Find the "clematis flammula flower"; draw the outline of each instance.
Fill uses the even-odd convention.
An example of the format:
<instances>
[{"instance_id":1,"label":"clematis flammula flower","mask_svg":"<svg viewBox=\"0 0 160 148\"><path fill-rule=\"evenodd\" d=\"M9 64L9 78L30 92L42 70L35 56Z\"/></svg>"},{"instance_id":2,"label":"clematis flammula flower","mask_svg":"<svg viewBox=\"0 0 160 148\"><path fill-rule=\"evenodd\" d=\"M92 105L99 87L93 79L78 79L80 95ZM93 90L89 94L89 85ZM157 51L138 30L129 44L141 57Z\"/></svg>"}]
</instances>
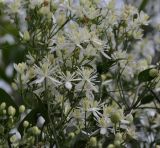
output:
<instances>
[{"instance_id":1,"label":"clematis flammula flower","mask_svg":"<svg viewBox=\"0 0 160 148\"><path fill-rule=\"evenodd\" d=\"M100 82L96 80L97 76L96 71L94 69L84 68L84 67L80 69L79 68L77 72L80 77L80 81L76 86L76 90L81 91L83 88L86 94L86 97L92 99L94 98L93 91L96 92L98 92L98 90L95 83Z\"/></svg>"},{"instance_id":2,"label":"clematis flammula flower","mask_svg":"<svg viewBox=\"0 0 160 148\"><path fill-rule=\"evenodd\" d=\"M49 62L45 61L41 63L40 62L40 66L36 65L34 65L34 68L37 79L36 80L32 82L33 83L31 84L36 83L36 84L44 82L46 78L47 79L49 80L56 86L57 86L61 84L62 84L62 83L54 78L54 75L57 69L57 66L52 66Z\"/></svg>"},{"instance_id":3,"label":"clematis flammula flower","mask_svg":"<svg viewBox=\"0 0 160 148\"><path fill-rule=\"evenodd\" d=\"M80 79L79 79L77 74L75 72L71 73L69 72L71 71L67 71L66 74L63 72L58 72L57 78L58 77L60 79L61 83L65 85L66 89L71 90L72 88L72 83L76 81L80 81Z\"/></svg>"}]
</instances>

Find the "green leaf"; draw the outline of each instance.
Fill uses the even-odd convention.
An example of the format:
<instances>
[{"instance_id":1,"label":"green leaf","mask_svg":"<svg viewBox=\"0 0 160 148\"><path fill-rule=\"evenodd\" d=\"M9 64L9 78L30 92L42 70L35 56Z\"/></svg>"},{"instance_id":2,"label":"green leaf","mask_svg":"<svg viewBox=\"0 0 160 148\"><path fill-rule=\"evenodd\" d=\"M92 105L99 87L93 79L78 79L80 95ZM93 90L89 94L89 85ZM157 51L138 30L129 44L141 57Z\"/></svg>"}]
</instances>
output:
<instances>
[{"instance_id":1,"label":"green leaf","mask_svg":"<svg viewBox=\"0 0 160 148\"><path fill-rule=\"evenodd\" d=\"M152 102L154 100L154 96L150 95L146 95L148 96L143 97L141 101L141 104L146 104Z\"/></svg>"},{"instance_id":2,"label":"green leaf","mask_svg":"<svg viewBox=\"0 0 160 148\"><path fill-rule=\"evenodd\" d=\"M154 79L154 77L151 77L149 74L149 72L152 68L148 69L147 69L139 73L138 78L138 79L140 83L145 82L146 82L150 81Z\"/></svg>"},{"instance_id":3,"label":"green leaf","mask_svg":"<svg viewBox=\"0 0 160 148\"><path fill-rule=\"evenodd\" d=\"M139 10L139 11L144 10L147 5L148 1L149 0L143 0L140 5Z\"/></svg>"}]
</instances>

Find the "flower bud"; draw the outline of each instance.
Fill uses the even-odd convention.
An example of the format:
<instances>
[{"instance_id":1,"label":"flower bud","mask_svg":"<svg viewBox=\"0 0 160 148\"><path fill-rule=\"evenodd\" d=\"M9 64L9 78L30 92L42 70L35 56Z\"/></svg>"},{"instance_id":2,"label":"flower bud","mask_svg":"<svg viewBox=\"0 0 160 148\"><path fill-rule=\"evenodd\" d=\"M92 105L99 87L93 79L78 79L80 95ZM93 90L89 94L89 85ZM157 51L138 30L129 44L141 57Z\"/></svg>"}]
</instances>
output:
<instances>
[{"instance_id":1,"label":"flower bud","mask_svg":"<svg viewBox=\"0 0 160 148\"><path fill-rule=\"evenodd\" d=\"M49 7L41 7L39 11L40 14L43 15L48 16L48 18L51 17L51 13Z\"/></svg>"},{"instance_id":2,"label":"flower bud","mask_svg":"<svg viewBox=\"0 0 160 148\"><path fill-rule=\"evenodd\" d=\"M122 140L122 134L120 133L116 133L115 138L117 140Z\"/></svg>"},{"instance_id":3,"label":"flower bud","mask_svg":"<svg viewBox=\"0 0 160 148\"><path fill-rule=\"evenodd\" d=\"M96 137L91 137L89 141L89 145L92 147L96 147L97 145L97 141Z\"/></svg>"},{"instance_id":4,"label":"flower bud","mask_svg":"<svg viewBox=\"0 0 160 148\"><path fill-rule=\"evenodd\" d=\"M11 85L14 90L18 90L18 87L16 83L12 83Z\"/></svg>"},{"instance_id":5,"label":"flower bud","mask_svg":"<svg viewBox=\"0 0 160 148\"><path fill-rule=\"evenodd\" d=\"M40 130L37 126L33 126L35 127L32 127L32 133L35 135L39 135L41 131Z\"/></svg>"},{"instance_id":6,"label":"flower bud","mask_svg":"<svg viewBox=\"0 0 160 148\"><path fill-rule=\"evenodd\" d=\"M27 128L29 126L29 122L28 121L24 121L23 124L24 128Z\"/></svg>"},{"instance_id":7,"label":"flower bud","mask_svg":"<svg viewBox=\"0 0 160 148\"><path fill-rule=\"evenodd\" d=\"M104 81L106 80L106 74L101 74L101 78L103 82Z\"/></svg>"},{"instance_id":8,"label":"flower bud","mask_svg":"<svg viewBox=\"0 0 160 148\"><path fill-rule=\"evenodd\" d=\"M160 145L156 145L155 148L160 148Z\"/></svg>"},{"instance_id":9,"label":"flower bud","mask_svg":"<svg viewBox=\"0 0 160 148\"><path fill-rule=\"evenodd\" d=\"M10 142L12 143L16 142L17 139L15 135L14 135L10 137Z\"/></svg>"},{"instance_id":10,"label":"flower bud","mask_svg":"<svg viewBox=\"0 0 160 148\"><path fill-rule=\"evenodd\" d=\"M116 147L112 144L110 144L106 147L109 148L114 148Z\"/></svg>"},{"instance_id":11,"label":"flower bud","mask_svg":"<svg viewBox=\"0 0 160 148\"><path fill-rule=\"evenodd\" d=\"M2 110L6 108L6 103L4 102L2 102L0 106L0 110Z\"/></svg>"},{"instance_id":12,"label":"flower bud","mask_svg":"<svg viewBox=\"0 0 160 148\"><path fill-rule=\"evenodd\" d=\"M33 136L31 136L27 138L27 142L33 144L34 144L35 140L35 137Z\"/></svg>"},{"instance_id":13,"label":"flower bud","mask_svg":"<svg viewBox=\"0 0 160 148\"><path fill-rule=\"evenodd\" d=\"M10 116L14 116L16 112L16 110L13 106L9 106L8 109L8 113Z\"/></svg>"},{"instance_id":14,"label":"flower bud","mask_svg":"<svg viewBox=\"0 0 160 148\"><path fill-rule=\"evenodd\" d=\"M72 133L68 133L70 134L68 135L71 139L75 137L75 133L74 132L70 132Z\"/></svg>"},{"instance_id":15,"label":"flower bud","mask_svg":"<svg viewBox=\"0 0 160 148\"><path fill-rule=\"evenodd\" d=\"M149 75L154 78L155 77L158 75L158 70L153 68L154 69L150 69L149 71Z\"/></svg>"},{"instance_id":16,"label":"flower bud","mask_svg":"<svg viewBox=\"0 0 160 148\"><path fill-rule=\"evenodd\" d=\"M25 111L25 106L23 105L22 104L19 108L19 112L22 113Z\"/></svg>"},{"instance_id":17,"label":"flower bud","mask_svg":"<svg viewBox=\"0 0 160 148\"><path fill-rule=\"evenodd\" d=\"M2 111L3 115L5 115L7 113L6 109L5 109Z\"/></svg>"},{"instance_id":18,"label":"flower bud","mask_svg":"<svg viewBox=\"0 0 160 148\"><path fill-rule=\"evenodd\" d=\"M116 123L120 122L121 118L121 116L119 112L115 112L111 114L111 118L110 116L112 122L116 124Z\"/></svg>"},{"instance_id":19,"label":"flower bud","mask_svg":"<svg viewBox=\"0 0 160 148\"><path fill-rule=\"evenodd\" d=\"M115 146L117 147L121 145L121 142L119 140L115 140L114 143Z\"/></svg>"},{"instance_id":20,"label":"flower bud","mask_svg":"<svg viewBox=\"0 0 160 148\"><path fill-rule=\"evenodd\" d=\"M29 41L30 39L30 35L28 31L25 31L23 35L24 42L25 41Z\"/></svg>"}]
</instances>

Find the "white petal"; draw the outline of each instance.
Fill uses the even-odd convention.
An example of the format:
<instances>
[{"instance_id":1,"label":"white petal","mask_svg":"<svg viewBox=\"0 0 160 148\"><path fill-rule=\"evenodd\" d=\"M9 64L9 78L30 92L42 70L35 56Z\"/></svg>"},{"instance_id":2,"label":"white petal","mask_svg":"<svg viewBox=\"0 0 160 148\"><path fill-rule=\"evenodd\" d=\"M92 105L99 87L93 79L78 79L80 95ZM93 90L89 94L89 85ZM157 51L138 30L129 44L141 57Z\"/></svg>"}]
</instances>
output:
<instances>
[{"instance_id":1,"label":"white petal","mask_svg":"<svg viewBox=\"0 0 160 148\"><path fill-rule=\"evenodd\" d=\"M40 116L37 121L37 125L38 127L42 127L45 121L45 119L41 116Z\"/></svg>"},{"instance_id":2,"label":"white petal","mask_svg":"<svg viewBox=\"0 0 160 148\"><path fill-rule=\"evenodd\" d=\"M111 57L110 57L105 53L102 51L101 50L102 55L108 59L111 59Z\"/></svg>"},{"instance_id":3,"label":"white petal","mask_svg":"<svg viewBox=\"0 0 160 148\"><path fill-rule=\"evenodd\" d=\"M41 78L34 81L36 84L41 83L44 81L45 77L41 77Z\"/></svg>"},{"instance_id":4,"label":"white petal","mask_svg":"<svg viewBox=\"0 0 160 148\"><path fill-rule=\"evenodd\" d=\"M61 82L49 76L48 77L54 84L56 83L59 84L63 84Z\"/></svg>"}]
</instances>

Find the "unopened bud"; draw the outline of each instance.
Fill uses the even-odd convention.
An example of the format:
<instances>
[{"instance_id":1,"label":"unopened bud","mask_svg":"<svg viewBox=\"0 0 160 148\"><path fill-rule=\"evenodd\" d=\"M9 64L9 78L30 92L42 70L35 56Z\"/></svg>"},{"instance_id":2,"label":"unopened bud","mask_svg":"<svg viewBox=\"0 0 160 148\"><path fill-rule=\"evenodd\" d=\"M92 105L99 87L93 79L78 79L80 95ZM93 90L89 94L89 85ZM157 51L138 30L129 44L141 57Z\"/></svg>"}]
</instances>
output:
<instances>
[{"instance_id":1,"label":"unopened bud","mask_svg":"<svg viewBox=\"0 0 160 148\"><path fill-rule=\"evenodd\" d=\"M23 105L22 104L19 108L19 112L22 113L25 111L25 106Z\"/></svg>"},{"instance_id":2,"label":"unopened bud","mask_svg":"<svg viewBox=\"0 0 160 148\"><path fill-rule=\"evenodd\" d=\"M149 71L149 75L152 77L156 77L158 74L158 70L153 68L154 69L150 69Z\"/></svg>"},{"instance_id":3,"label":"unopened bud","mask_svg":"<svg viewBox=\"0 0 160 148\"><path fill-rule=\"evenodd\" d=\"M26 129L29 125L29 122L28 121L25 121L24 120L23 125Z\"/></svg>"},{"instance_id":4,"label":"unopened bud","mask_svg":"<svg viewBox=\"0 0 160 148\"><path fill-rule=\"evenodd\" d=\"M106 147L109 148L114 148L116 147L112 144L110 144Z\"/></svg>"},{"instance_id":5,"label":"unopened bud","mask_svg":"<svg viewBox=\"0 0 160 148\"><path fill-rule=\"evenodd\" d=\"M89 141L89 145L93 147L96 147L97 145L97 141L96 137L91 137Z\"/></svg>"},{"instance_id":6,"label":"unopened bud","mask_svg":"<svg viewBox=\"0 0 160 148\"><path fill-rule=\"evenodd\" d=\"M28 31L25 31L23 35L23 39L26 41L29 41L30 39L30 35Z\"/></svg>"},{"instance_id":7,"label":"unopened bud","mask_svg":"<svg viewBox=\"0 0 160 148\"><path fill-rule=\"evenodd\" d=\"M119 112L116 112L112 114L111 117L111 121L116 124L116 123L120 122L121 118L121 116Z\"/></svg>"},{"instance_id":8,"label":"unopened bud","mask_svg":"<svg viewBox=\"0 0 160 148\"><path fill-rule=\"evenodd\" d=\"M35 135L39 135L41 131L40 130L37 126L33 126L35 127L32 127L32 133Z\"/></svg>"},{"instance_id":9,"label":"unopened bud","mask_svg":"<svg viewBox=\"0 0 160 148\"><path fill-rule=\"evenodd\" d=\"M6 108L6 103L4 102L2 102L0 106L1 111L2 110Z\"/></svg>"},{"instance_id":10,"label":"unopened bud","mask_svg":"<svg viewBox=\"0 0 160 148\"><path fill-rule=\"evenodd\" d=\"M8 113L10 116L14 116L16 112L16 110L13 106L9 106L8 109Z\"/></svg>"},{"instance_id":11,"label":"unopened bud","mask_svg":"<svg viewBox=\"0 0 160 148\"><path fill-rule=\"evenodd\" d=\"M75 133L74 132L70 132L72 133L68 133L70 134L68 135L71 139L75 137Z\"/></svg>"}]
</instances>

